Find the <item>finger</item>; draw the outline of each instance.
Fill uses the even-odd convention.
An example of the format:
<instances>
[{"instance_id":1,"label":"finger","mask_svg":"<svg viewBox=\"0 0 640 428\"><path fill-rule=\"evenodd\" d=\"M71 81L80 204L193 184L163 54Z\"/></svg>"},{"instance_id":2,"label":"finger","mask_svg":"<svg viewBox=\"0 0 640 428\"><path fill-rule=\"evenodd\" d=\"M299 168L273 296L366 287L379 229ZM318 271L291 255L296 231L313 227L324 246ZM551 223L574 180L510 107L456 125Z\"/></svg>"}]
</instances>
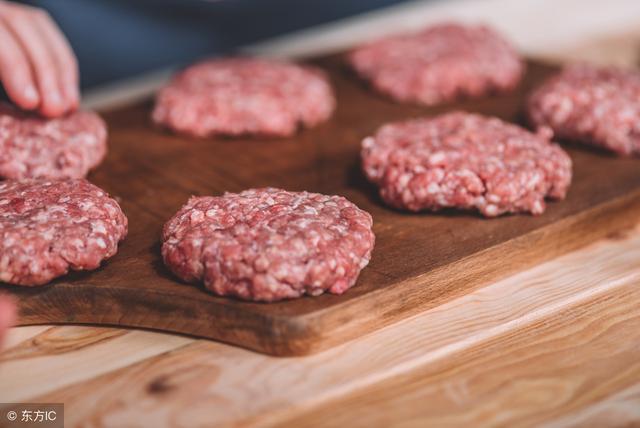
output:
<instances>
[{"instance_id":1,"label":"finger","mask_svg":"<svg viewBox=\"0 0 640 428\"><path fill-rule=\"evenodd\" d=\"M32 74L28 60L22 50L23 49L0 20L0 79L10 99L21 108L29 110L38 107L40 99Z\"/></svg>"},{"instance_id":2,"label":"finger","mask_svg":"<svg viewBox=\"0 0 640 428\"><path fill-rule=\"evenodd\" d=\"M6 334L7 330L15 323L16 317L16 309L15 304L12 299L6 296L0 296L0 348L3 339Z\"/></svg>"},{"instance_id":3,"label":"finger","mask_svg":"<svg viewBox=\"0 0 640 428\"><path fill-rule=\"evenodd\" d=\"M79 97L78 66L76 58L66 38L55 23L47 13L36 14L37 28L41 36L46 42L50 52L56 64L58 75L58 82L60 88L69 108L77 108L79 101Z\"/></svg>"},{"instance_id":4,"label":"finger","mask_svg":"<svg viewBox=\"0 0 640 428\"><path fill-rule=\"evenodd\" d=\"M65 112L66 108L58 83L56 65L46 44L35 27L33 15L41 12L35 11L31 11L27 13L16 13L9 20L5 19L6 24L22 47L28 58L39 90L40 100L40 111L43 115L51 117L59 116Z\"/></svg>"}]
</instances>

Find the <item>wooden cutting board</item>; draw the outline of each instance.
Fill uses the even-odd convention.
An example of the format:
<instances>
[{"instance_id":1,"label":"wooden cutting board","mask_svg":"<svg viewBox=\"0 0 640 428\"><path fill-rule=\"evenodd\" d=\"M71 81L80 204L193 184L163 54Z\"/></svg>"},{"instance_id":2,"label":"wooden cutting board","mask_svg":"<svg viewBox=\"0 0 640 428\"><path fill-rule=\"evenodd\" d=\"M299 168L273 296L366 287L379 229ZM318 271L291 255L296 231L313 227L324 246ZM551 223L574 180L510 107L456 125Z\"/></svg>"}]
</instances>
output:
<instances>
[{"instance_id":1,"label":"wooden cutting board","mask_svg":"<svg viewBox=\"0 0 640 428\"><path fill-rule=\"evenodd\" d=\"M149 101L103 114L110 128L110 150L107 160L88 178L118 198L130 221L130 232L116 256L95 272L75 272L42 288L0 287L20 297L20 323L91 323L159 329L219 340L274 355L301 355L322 350L442 303L496 279L577 248L632 225L640 219L640 159L618 159L598 150L566 146L574 162L574 180L566 201L551 203L543 216L516 215L487 220L472 213L407 214L386 208L359 168L359 142L384 122L459 109L473 111L521 122L524 95L555 69L531 62L525 80L517 92L435 108L398 105L374 94L344 67L339 55L310 61L328 70L337 91L338 110L330 122L286 140L219 139L197 140L175 136L154 127L149 118L153 102ZM215 195L262 185L343 195L373 215L377 242L370 265L364 269L356 286L342 296L326 295L270 304L250 303L210 295L200 287L181 283L162 266L159 238L163 223L192 195Z\"/></svg>"}]
</instances>

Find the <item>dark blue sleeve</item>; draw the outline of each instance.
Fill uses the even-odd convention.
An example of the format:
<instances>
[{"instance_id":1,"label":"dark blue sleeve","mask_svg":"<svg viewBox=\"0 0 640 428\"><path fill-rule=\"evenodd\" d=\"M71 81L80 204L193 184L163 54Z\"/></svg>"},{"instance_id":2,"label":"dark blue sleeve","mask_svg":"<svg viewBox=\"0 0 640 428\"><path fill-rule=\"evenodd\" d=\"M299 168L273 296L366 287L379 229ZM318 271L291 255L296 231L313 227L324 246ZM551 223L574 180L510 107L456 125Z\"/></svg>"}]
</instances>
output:
<instances>
[{"instance_id":1,"label":"dark blue sleeve","mask_svg":"<svg viewBox=\"0 0 640 428\"><path fill-rule=\"evenodd\" d=\"M402 0L224 0L216 1L192 0L32 0L26 2L47 9L68 37L79 60L82 82L84 88L172 65L183 64L202 56L226 53L241 45L397 3Z\"/></svg>"}]
</instances>

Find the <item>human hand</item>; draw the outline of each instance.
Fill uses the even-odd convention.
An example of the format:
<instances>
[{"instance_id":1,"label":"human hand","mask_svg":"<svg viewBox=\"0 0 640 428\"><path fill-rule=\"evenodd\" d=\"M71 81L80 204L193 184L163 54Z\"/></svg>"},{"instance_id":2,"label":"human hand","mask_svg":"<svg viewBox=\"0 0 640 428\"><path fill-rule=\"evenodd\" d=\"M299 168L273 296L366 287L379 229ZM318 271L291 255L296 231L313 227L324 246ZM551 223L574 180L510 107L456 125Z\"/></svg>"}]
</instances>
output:
<instances>
[{"instance_id":1,"label":"human hand","mask_svg":"<svg viewBox=\"0 0 640 428\"><path fill-rule=\"evenodd\" d=\"M6 296L0 295L0 349L1 349L3 340L6 333L15 321L16 315L16 310L15 305L13 300Z\"/></svg>"},{"instance_id":2,"label":"human hand","mask_svg":"<svg viewBox=\"0 0 640 428\"><path fill-rule=\"evenodd\" d=\"M78 67L76 58L67 40L50 16L44 10L11 2L0 0L0 80L12 101L19 107L26 110L37 110L44 116L55 117L77 108L79 101Z\"/></svg>"}]
</instances>

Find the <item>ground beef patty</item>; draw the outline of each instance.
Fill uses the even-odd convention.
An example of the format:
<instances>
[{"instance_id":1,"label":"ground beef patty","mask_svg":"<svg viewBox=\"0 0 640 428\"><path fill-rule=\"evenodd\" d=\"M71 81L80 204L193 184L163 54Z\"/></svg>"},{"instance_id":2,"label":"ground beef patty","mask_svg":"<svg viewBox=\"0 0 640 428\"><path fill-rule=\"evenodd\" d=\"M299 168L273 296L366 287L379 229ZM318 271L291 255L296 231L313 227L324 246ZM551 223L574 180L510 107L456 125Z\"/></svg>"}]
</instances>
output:
<instances>
[{"instance_id":1,"label":"ground beef patty","mask_svg":"<svg viewBox=\"0 0 640 428\"><path fill-rule=\"evenodd\" d=\"M457 24L440 24L425 29L418 33L394 36L367 44L350 53L348 60L357 73L371 82L374 87L397 101L430 105L438 104L469 96L479 96L492 92L510 90L518 84L524 71L523 63L514 49L500 36L486 26L465 26Z\"/></svg>"},{"instance_id":2,"label":"ground beef patty","mask_svg":"<svg viewBox=\"0 0 640 428\"><path fill-rule=\"evenodd\" d=\"M613 68L584 65L573 65L567 67L559 74L551 78L533 93L528 102L528 113L531 123L535 126L549 126L557 137L602 147L621 155L640 155L640 72Z\"/></svg>"},{"instance_id":3,"label":"ground beef patty","mask_svg":"<svg viewBox=\"0 0 640 428\"><path fill-rule=\"evenodd\" d=\"M374 244L371 216L343 197L304 192L292 192L271 188L248 190L238 194L228 193L220 197L192 197L164 227L162 253L166 265L179 277L188 282L204 282L205 287L217 295L238 297L242 299L268 302L308 295L316 296L326 291L336 294L342 294L355 283L360 271L368 264Z\"/></svg>"},{"instance_id":4,"label":"ground beef patty","mask_svg":"<svg viewBox=\"0 0 640 428\"><path fill-rule=\"evenodd\" d=\"M62 118L46 119L31 113L22 112L7 104L0 104L0 177L13 179L34 178L61 178L65 177L78 178L84 177L89 171L101 162L107 152L107 136L106 125L97 114L86 111L79 111Z\"/></svg>"},{"instance_id":5,"label":"ground beef patty","mask_svg":"<svg viewBox=\"0 0 640 428\"><path fill-rule=\"evenodd\" d=\"M545 197L563 199L571 182L571 159L559 146L550 142L552 132L546 127L535 134L499 119L461 112L454 112L431 118L426 118L388 124L379 129L375 135L364 139L362 146L363 168L368 178L379 186L382 198L393 207L414 211L446 208L477 209L485 216L492 217L509 212L529 212L540 215L545 209Z\"/></svg>"},{"instance_id":6,"label":"ground beef patty","mask_svg":"<svg viewBox=\"0 0 640 428\"><path fill-rule=\"evenodd\" d=\"M66 274L70 270L87 270L96 269L104 259L116 254L118 244L127 234L127 219L117 203L102 190L83 179L63 179L41 180L6 181L0 184L0 282L30 286L44 284L59 276Z\"/></svg>"},{"instance_id":7,"label":"ground beef patty","mask_svg":"<svg viewBox=\"0 0 640 428\"><path fill-rule=\"evenodd\" d=\"M191 66L178 75L158 94L153 117L154 121L177 132L202 137L218 134L234 136L249 134L272 136L288 136L294 134L300 125L311 127L329 118L335 108L335 100L330 84L322 71L311 67L271 60L243 58L227 58L207 61Z\"/></svg>"}]
</instances>

